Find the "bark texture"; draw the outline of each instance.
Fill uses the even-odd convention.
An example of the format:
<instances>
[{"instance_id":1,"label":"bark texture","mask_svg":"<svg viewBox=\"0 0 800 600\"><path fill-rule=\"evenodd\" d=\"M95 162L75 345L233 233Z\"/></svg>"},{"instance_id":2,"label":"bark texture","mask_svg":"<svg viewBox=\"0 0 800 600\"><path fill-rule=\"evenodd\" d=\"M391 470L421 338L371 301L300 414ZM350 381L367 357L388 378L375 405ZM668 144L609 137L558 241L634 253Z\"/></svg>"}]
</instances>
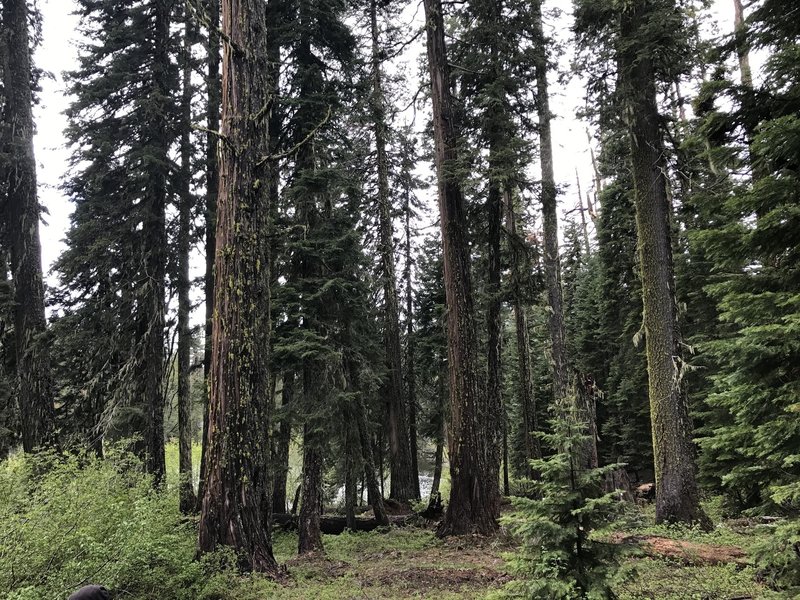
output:
<instances>
[{"instance_id":1,"label":"bark texture","mask_svg":"<svg viewBox=\"0 0 800 600\"><path fill-rule=\"evenodd\" d=\"M488 534L496 530L499 505L500 406L493 405L478 381L479 365L477 351L477 341L463 195L457 170L457 136L454 125L449 66L447 62L441 0L424 0L426 22L428 63L430 71L440 218L443 246L444 280L447 310L448 357L451 417L449 452L452 489L450 501L439 531L442 535L475 533Z\"/></svg>"},{"instance_id":2,"label":"bark texture","mask_svg":"<svg viewBox=\"0 0 800 600\"><path fill-rule=\"evenodd\" d=\"M39 229L40 210L37 191L36 166L34 157L30 43L28 25L28 9L26 0L7 0L3 5L3 31L6 37L7 62L4 66L5 115L4 150L8 160L4 173L7 195L3 207L4 233L10 249L11 271L14 288L14 324L17 376L17 395L21 421L23 448L27 452L56 443L54 389L48 349L42 338L46 329Z\"/></svg>"},{"instance_id":3,"label":"bark texture","mask_svg":"<svg viewBox=\"0 0 800 600\"><path fill-rule=\"evenodd\" d=\"M205 237L206 267L204 284L205 288L205 325L204 376L206 383L206 390L200 470L200 480L198 488L198 504L203 499L206 467L209 408L208 388L212 351L212 319L214 311L214 268L216 256L216 224L217 202L219 187L218 140L216 132L219 128L221 99L220 76L220 41L218 32L220 7L219 0L207 0L205 4L208 20L208 49L206 83L207 89L207 125L209 132L206 137L207 147L205 165L206 179L205 214Z\"/></svg>"},{"instance_id":4,"label":"bark texture","mask_svg":"<svg viewBox=\"0 0 800 600\"><path fill-rule=\"evenodd\" d=\"M620 82L626 103L626 117L629 129L635 197L637 231L640 257L653 444L654 448L656 489L656 518L658 522L692 522L704 520L695 478L694 451L691 436L692 428L687 399L682 386L682 365L675 296L670 225L670 213L656 94L655 77L652 63L646 53L639 52L636 41L641 39L649 19L647 3L639 0L621 14L621 49L619 53Z\"/></svg>"},{"instance_id":5,"label":"bark texture","mask_svg":"<svg viewBox=\"0 0 800 600\"><path fill-rule=\"evenodd\" d=\"M303 438L303 454L302 491L299 516L299 528L298 551L300 555L314 552L323 551L320 523L322 512L323 497L322 480L323 458L318 438L310 426L306 425Z\"/></svg>"},{"instance_id":6,"label":"bark texture","mask_svg":"<svg viewBox=\"0 0 800 600\"><path fill-rule=\"evenodd\" d=\"M224 0L222 4L222 30L224 34L222 84L222 140L220 147L220 182L216 229L215 298L210 379L210 400L206 478L199 530L199 549L206 553L226 544L237 551L241 568L275 574L277 570L267 524L269 517L262 509L269 488L268 457L270 424L269 369L270 294L269 283L269 202L266 181L267 167L262 159L268 153L269 83L268 79L266 10L260 0Z\"/></svg>"}]
</instances>

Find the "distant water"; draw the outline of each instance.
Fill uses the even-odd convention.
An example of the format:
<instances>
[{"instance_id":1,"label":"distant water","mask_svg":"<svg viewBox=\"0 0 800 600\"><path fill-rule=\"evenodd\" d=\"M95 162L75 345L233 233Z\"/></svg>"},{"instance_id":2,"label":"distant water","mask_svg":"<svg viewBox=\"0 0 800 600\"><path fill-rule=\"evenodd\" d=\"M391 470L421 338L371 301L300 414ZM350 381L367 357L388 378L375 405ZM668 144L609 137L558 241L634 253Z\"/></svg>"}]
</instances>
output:
<instances>
[{"instance_id":1,"label":"distant water","mask_svg":"<svg viewBox=\"0 0 800 600\"><path fill-rule=\"evenodd\" d=\"M429 473L421 473L419 477L420 492L422 500L427 500L430 494L433 482L433 476ZM335 505L344 506L344 486L340 486L337 490L333 503ZM387 495L390 488L390 482L388 478L384 482L384 488Z\"/></svg>"}]
</instances>

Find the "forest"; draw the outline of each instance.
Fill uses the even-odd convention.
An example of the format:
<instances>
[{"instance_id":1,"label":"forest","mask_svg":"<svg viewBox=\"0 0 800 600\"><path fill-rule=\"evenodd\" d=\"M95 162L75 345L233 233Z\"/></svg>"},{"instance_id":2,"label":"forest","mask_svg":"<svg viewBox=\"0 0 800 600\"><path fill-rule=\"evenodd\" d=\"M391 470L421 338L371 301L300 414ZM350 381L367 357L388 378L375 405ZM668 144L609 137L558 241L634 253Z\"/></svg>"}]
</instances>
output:
<instances>
[{"instance_id":1,"label":"forest","mask_svg":"<svg viewBox=\"0 0 800 600\"><path fill-rule=\"evenodd\" d=\"M82 598L209 600L285 598L771 599L800 597L800 3L786 0L0 0L0 599L65 600L85 585ZM37 63L49 21L63 1L76 14L75 68L63 74L67 129L53 132L38 122L55 76ZM58 259L46 265L48 215L35 142L42 137L70 153L56 193L70 215Z\"/></svg>"}]
</instances>

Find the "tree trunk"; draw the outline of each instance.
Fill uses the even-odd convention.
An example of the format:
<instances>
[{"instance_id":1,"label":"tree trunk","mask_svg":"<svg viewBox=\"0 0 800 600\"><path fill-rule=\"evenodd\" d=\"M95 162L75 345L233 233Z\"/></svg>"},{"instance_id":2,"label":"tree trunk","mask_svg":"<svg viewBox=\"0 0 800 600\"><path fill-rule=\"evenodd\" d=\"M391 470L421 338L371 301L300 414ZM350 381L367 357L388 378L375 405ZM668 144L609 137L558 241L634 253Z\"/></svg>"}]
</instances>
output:
<instances>
[{"instance_id":1,"label":"tree trunk","mask_svg":"<svg viewBox=\"0 0 800 600\"><path fill-rule=\"evenodd\" d=\"M370 10L372 49L372 90L371 105L376 147L378 175L379 234L379 247L382 272L384 303L384 344L387 362L388 379L386 385L390 449L390 497L401 502L419 498L419 482L414 479L407 414L404 400L401 364L401 347L399 317L399 306L395 274L394 236L388 174L388 158L386 150L387 129L381 67L381 50L377 20L377 0L370 0Z\"/></svg>"},{"instance_id":2,"label":"tree trunk","mask_svg":"<svg viewBox=\"0 0 800 600\"><path fill-rule=\"evenodd\" d=\"M413 477L417 484L417 491L419 492L418 439L417 434L417 411L415 357L414 320L413 291L412 279L413 269L412 251L411 208L411 193L410 184L406 183L404 208L405 218L405 266L404 277L406 289L406 373L407 403L409 419L409 425L410 445Z\"/></svg>"},{"instance_id":3,"label":"tree trunk","mask_svg":"<svg viewBox=\"0 0 800 600\"><path fill-rule=\"evenodd\" d=\"M541 458L541 451L539 441L533 433L538 430L538 415L533 380L527 314L521 289L523 272L525 266L523 241L517 234L517 220L514 210L512 194L506 189L507 229L510 236L509 242L511 258L511 299L514 313L517 349L519 398L522 411L522 423L525 453L525 473L529 478L533 475L528 464L531 459Z\"/></svg>"},{"instance_id":4,"label":"tree trunk","mask_svg":"<svg viewBox=\"0 0 800 600\"><path fill-rule=\"evenodd\" d=\"M424 0L427 36L427 50L431 79L435 149L440 215L443 245L444 281L446 295L451 417L450 437L451 497L440 530L441 535L474 533L489 534L496 530L499 511L499 488L500 406L493 405L478 384L479 366L477 352L477 339L470 271L470 262L464 201L455 166L457 161L457 142L444 35L444 24L440 0Z\"/></svg>"},{"instance_id":5,"label":"tree trunk","mask_svg":"<svg viewBox=\"0 0 800 600\"><path fill-rule=\"evenodd\" d=\"M216 254L215 303L213 322L207 473L199 528L199 549L208 553L226 544L238 553L241 568L275 574L277 570L262 501L269 488L268 450L270 446L269 349L270 318L269 261L269 202L267 186L262 183L268 172L263 157L268 153L269 84L268 80L266 12L260 0L222 0L222 27L225 37L222 83L222 135L216 239L220 251Z\"/></svg>"},{"instance_id":6,"label":"tree trunk","mask_svg":"<svg viewBox=\"0 0 800 600\"><path fill-rule=\"evenodd\" d=\"M295 381L294 372L286 371L283 376L281 396L281 407L283 415L280 421L272 462L274 470L272 492L272 510L276 513L286 512L287 496L287 487L289 464L289 456L291 437L291 419L286 409L293 403Z\"/></svg>"},{"instance_id":7,"label":"tree trunk","mask_svg":"<svg viewBox=\"0 0 800 600\"><path fill-rule=\"evenodd\" d=\"M443 468L444 440L444 432L442 432L442 438L437 439L434 460L434 467L431 491L430 496L431 499L435 498L440 492L441 479Z\"/></svg>"},{"instance_id":8,"label":"tree trunk","mask_svg":"<svg viewBox=\"0 0 800 600\"><path fill-rule=\"evenodd\" d=\"M386 513L381 490L374 462L371 439L368 429L366 415L366 408L362 401L357 415L360 440L364 465L364 469L368 493L368 500L373 509L374 516L377 521L383 524L388 524L388 517Z\"/></svg>"},{"instance_id":9,"label":"tree trunk","mask_svg":"<svg viewBox=\"0 0 800 600\"><path fill-rule=\"evenodd\" d=\"M216 253L216 224L217 202L219 187L218 136L221 95L219 71L220 67L220 41L218 32L220 7L219 0L207 0L205 6L209 17L207 73L206 79L207 91L207 127L209 131L206 137L207 148L205 165L206 177L205 216L206 258L205 282L205 325L204 370L205 389L209 390L208 381L210 370L212 351L212 325L214 309L214 269ZM203 499L207 456L206 440L208 439L209 399L206 393L205 399L198 502Z\"/></svg>"},{"instance_id":10,"label":"tree trunk","mask_svg":"<svg viewBox=\"0 0 800 600\"><path fill-rule=\"evenodd\" d=\"M299 519L299 530L298 551L300 555L323 550L323 546L320 527L323 500L322 479L323 459L317 438L307 424L304 431L303 444L302 491Z\"/></svg>"},{"instance_id":11,"label":"tree trunk","mask_svg":"<svg viewBox=\"0 0 800 600\"><path fill-rule=\"evenodd\" d=\"M621 35L624 49L619 54L620 82L626 103L626 116L629 128L635 193L636 216L643 294L644 320L656 481L656 522L692 522L705 519L699 505L699 496L695 479L694 452L691 436L692 428L687 399L681 384L683 374L677 319L670 234L670 210L667 195L654 72L651 60L639 52L637 40L642 37L651 17L644 3L638 2L621 15Z\"/></svg>"},{"instance_id":12,"label":"tree trunk","mask_svg":"<svg viewBox=\"0 0 800 600\"><path fill-rule=\"evenodd\" d=\"M345 435L345 490L344 495L346 520L347 528L354 531L356 526L356 510L358 495L358 483L360 467L362 467L360 438L357 425L348 418Z\"/></svg>"},{"instance_id":13,"label":"tree trunk","mask_svg":"<svg viewBox=\"0 0 800 600\"><path fill-rule=\"evenodd\" d=\"M170 60L170 31L171 3L166 0L159 0L154 3L154 44L152 89L148 104L151 137L148 141L154 156L151 165L143 207L142 242L143 266L137 292L141 300L138 317L137 339L141 345L141 362L137 369L138 383L138 395L146 404L146 420L144 438L147 471L153 475L155 486L162 484L166 473L164 439L164 377L165 343L164 337L166 305L165 298L167 255L166 211L167 199L167 181L170 143L169 132L168 99L171 93L169 78Z\"/></svg>"},{"instance_id":14,"label":"tree trunk","mask_svg":"<svg viewBox=\"0 0 800 600\"><path fill-rule=\"evenodd\" d=\"M544 35L541 10L541 0L534 0L534 34L538 46L534 54L537 82L537 108L539 124L541 173L543 226L544 232L544 262L549 311L548 324L551 346L551 364L554 398L557 402L566 397L568 384L566 352L558 234L557 195L553 166L551 119L547 73L547 45Z\"/></svg>"},{"instance_id":15,"label":"tree trunk","mask_svg":"<svg viewBox=\"0 0 800 600\"><path fill-rule=\"evenodd\" d=\"M752 69L750 64L748 43L747 42L747 29L745 21L743 4L741 0L733 0L734 8L734 16L735 38L736 50L740 68L741 82L743 86L753 89L753 82Z\"/></svg>"},{"instance_id":16,"label":"tree trunk","mask_svg":"<svg viewBox=\"0 0 800 600\"><path fill-rule=\"evenodd\" d=\"M191 309L189 264L191 217L193 200L191 190L191 160L192 156L191 139L192 99L193 91L191 83L192 67L192 46L195 36L191 11L186 6L182 75L182 125L180 145L181 165L178 247L178 408L179 448L179 498L180 510L185 514L195 510L197 503L193 483L192 460L192 435L191 412L190 379L192 337L190 327L190 313Z\"/></svg>"},{"instance_id":17,"label":"tree trunk","mask_svg":"<svg viewBox=\"0 0 800 600\"><path fill-rule=\"evenodd\" d=\"M501 347L502 342L501 329L501 311L502 307L501 288L501 229L503 213L501 185L495 175L490 175L486 209L488 224L488 245L487 310L486 314L487 326L487 393L489 406L496 406L502 410L503 402L502 398ZM497 167L496 156L500 140L494 139L490 147L489 167L492 174ZM491 120L496 125L498 121Z\"/></svg>"},{"instance_id":18,"label":"tree trunk","mask_svg":"<svg viewBox=\"0 0 800 600\"><path fill-rule=\"evenodd\" d=\"M40 206L38 201L36 171L33 142L34 126L32 108L31 65L27 1L23 0L5 0L3 8L3 27L6 38L7 61L4 70L5 116L4 150L8 157L4 217L7 239L10 246L12 280L14 285L14 328L16 352L17 390L24 450L29 453L37 448L56 444L54 400L54 387L47 344L41 339L46 330L46 323L39 229Z\"/></svg>"}]
</instances>

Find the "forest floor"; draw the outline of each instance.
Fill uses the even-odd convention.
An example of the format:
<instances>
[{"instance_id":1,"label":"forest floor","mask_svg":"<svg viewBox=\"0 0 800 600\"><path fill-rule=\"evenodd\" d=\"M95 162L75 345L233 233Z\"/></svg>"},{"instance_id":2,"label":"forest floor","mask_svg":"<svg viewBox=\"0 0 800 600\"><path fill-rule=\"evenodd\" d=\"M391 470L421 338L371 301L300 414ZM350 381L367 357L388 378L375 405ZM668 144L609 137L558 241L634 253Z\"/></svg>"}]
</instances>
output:
<instances>
[{"instance_id":1,"label":"forest floor","mask_svg":"<svg viewBox=\"0 0 800 600\"><path fill-rule=\"evenodd\" d=\"M251 596L293 600L430 598L439 600L488 598L512 578L507 569L506 560L515 549L514 542L501 532L493 538L464 537L439 540L431 528L405 527L388 531L324 536L325 554L300 558L296 554L297 535L289 532L279 532L274 540L276 557L289 571L283 584L266 584ZM616 584L615 591L623 599L682 599L716 600L775 599L788 597L769 590L759 582L755 568L749 564L749 548L769 534L769 527L742 521L718 524L711 533L685 528L652 525L652 510L634 509L626 520L598 534L601 539L624 546L628 552L623 565L624 580Z\"/></svg>"}]
</instances>

